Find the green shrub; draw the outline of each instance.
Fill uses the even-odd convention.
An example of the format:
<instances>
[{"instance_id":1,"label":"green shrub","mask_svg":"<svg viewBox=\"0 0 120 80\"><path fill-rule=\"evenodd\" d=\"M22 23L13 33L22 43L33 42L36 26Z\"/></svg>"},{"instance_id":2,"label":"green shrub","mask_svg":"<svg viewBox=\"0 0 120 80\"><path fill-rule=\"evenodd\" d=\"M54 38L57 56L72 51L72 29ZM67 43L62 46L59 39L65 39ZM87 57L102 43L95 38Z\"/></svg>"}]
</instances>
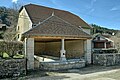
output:
<instances>
[{"instance_id":1,"label":"green shrub","mask_svg":"<svg viewBox=\"0 0 120 80\"><path fill-rule=\"evenodd\" d=\"M3 57L3 53L5 52L10 56L8 57L12 57L17 54L15 53L18 53L18 51L23 51L23 43L16 41L12 41L8 42L4 41L0 41L0 56Z\"/></svg>"},{"instance_id":2,"label":"green shrub","mask_svg":"<svg viewBox=\"0 0 120 80\"><path fill-rule=\"evenodd\" d=\"M11 57L7 54L9 53L4 52L3 54L3 58L9 58Z\"/></svg>"},{"instance_id":3,"label":"green shrub","mask_svg":"<svg viewBox=\"0 0 120 80\"><path fill-rule=\"evenodd\" d=\"M13 58L18 59L20 58L24 58L24 55L19 54L18 52L17 54L13 56Z\"/></svg>"},{"instance_id":4,"label":"green shrub","mask_svg":"<svg viewBox=\"0 0 120 80\"><path fill-rule=\"evenodd\" d=\"M0 51L0 57L4 56L3 55L2 51L1 53Z\"/></svg>"}]
</instances>

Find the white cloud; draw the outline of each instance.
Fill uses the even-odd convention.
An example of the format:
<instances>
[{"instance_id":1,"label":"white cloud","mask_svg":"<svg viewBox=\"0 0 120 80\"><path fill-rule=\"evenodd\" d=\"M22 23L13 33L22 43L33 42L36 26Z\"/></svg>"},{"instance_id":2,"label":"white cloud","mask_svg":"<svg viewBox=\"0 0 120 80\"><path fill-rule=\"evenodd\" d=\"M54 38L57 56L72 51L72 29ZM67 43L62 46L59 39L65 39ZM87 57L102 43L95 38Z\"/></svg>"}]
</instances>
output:
<instances>
[{"instance_id":1,"label":"white cloud","mask_svg":"<svg viewBox=\"0 0 120 80\"><path fill-rule=\"evenodd\" d=\"M50 1L54 4L58 4L56 2L56 0L52 0Z\"/></svg>"},{"instance_id":2,"label":"white cloud","mask_svg":"<svg viewBox=\"0 0 120 80\"><path fill-rule=\"evenodd\" d=\"M19 1L17 0L12 0L13 3L17 3Z\"/></svg>"},{"instance_id":3,"label":"white cloud","mask_svg":"<svg viewBox=\"0 0 120 80\"><path fill-rule=\"evenodd\" d=\"M93 6L93 4L98 0L91 0L91 6Z\"/></svg>"},{"instance_id":4,"label":"white cloud","mask_svg":"<svg viewBox=\"0 0 120 80\"><path fill-rule=\"evenodd\" d=\"M88 13L90 14L95 11L95 9L91 9Z\"/></svg>"},{"instance_id":5,"label":"white cloud","mask_svg":"<svg viewBox=\"0 0 120 80\"><path fill-rule=\"evenodd\" d=\"M109 10L112 11L118 10L118 8L114 7Z\"/></svg>"}]
</instances>

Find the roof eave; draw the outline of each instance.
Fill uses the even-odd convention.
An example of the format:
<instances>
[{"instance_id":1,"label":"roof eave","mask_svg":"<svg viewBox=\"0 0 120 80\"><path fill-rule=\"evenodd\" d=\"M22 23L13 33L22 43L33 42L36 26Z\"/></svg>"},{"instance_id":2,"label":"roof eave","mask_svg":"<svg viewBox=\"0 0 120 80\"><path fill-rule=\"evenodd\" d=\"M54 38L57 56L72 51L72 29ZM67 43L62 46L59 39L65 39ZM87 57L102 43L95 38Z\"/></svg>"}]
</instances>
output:
<instances>
[{"instance_id":1,"label":"roof eave","mask_svg":"<svg viewBox=\"0 0 120 80\"><path fill-rule=\"evenodd\" d=\"M24 34L23 37L25 38L29 38L42 37L54 37L52 38L56 37L68 39L92 39L92 37L90 36L82 36L70 35L54 35L42 34L37 35L39 34L34 35L36 34L29 35L31 34Z\"/></svg>"}]
</instances>

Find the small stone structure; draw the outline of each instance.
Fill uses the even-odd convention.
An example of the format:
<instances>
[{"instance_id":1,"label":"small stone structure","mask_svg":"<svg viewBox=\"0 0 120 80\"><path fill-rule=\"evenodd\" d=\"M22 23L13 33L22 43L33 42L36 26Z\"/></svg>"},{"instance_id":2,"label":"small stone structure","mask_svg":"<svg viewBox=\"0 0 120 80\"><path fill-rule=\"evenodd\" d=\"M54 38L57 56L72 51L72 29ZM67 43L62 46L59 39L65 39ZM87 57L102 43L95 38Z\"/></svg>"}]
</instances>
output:
<instances>
[{"instance_id":1,"label":"small stone structure","mask_svg":"<svg viewBox=\"0 0 120 80\"><path fill-rule=\"evenodd\" d=\"M93 64L105 66L109 66L116 65L120 64L120 53L108 53L104 54L93 54Z\"/></svg>"},{"instance_id":2,"label":"small stone structure","mask_svg":"<svg viewBox=\"0 0 120 80\"><path fill-rule=\"evenodd\" d=\"M64 70L69 69L80 68L85 67L85 61L83 60L68 60L66 61L61 61L63 62L58 61L52 62L40 62L40 69L45 70L51 70L55 71L56 70Z\"/></svg>"},{"instance_id":3,"label":"small stone structure","mask_svg":"<svg viewBox=\"0 0 120 80\"><path fill-rule=\"evenodd\" d=\"M7 77L15 77L23 75L26 75L26 59L1 59L0 62L0 78Z\"/></svg>"}]
</instances>

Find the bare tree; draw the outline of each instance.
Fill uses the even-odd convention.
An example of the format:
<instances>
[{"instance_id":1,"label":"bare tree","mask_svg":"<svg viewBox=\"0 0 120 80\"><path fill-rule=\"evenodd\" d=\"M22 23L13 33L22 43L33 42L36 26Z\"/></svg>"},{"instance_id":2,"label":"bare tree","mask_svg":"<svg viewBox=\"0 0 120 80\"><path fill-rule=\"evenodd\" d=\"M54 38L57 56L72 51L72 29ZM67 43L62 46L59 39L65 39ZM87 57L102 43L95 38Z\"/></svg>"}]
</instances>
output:
<instances>
[{"instance_id":1,"label":"bare tree","mask_svg":"<svg viewBox=\"0 0 120 80\"><path fill-rule=\"evenodd\" d=\"M17 28L13 27L8 29L4 32L3 37L3 39L6 41L14 41L15 39L15 37L17 33L15 29Z\"/></svg>"},{"instance_id":2,"label":"bare tree","mask_svg":"<svg viewBox=\"0 0 120 80\"><path fill-rule=\"evenodd\" d=\"M15 40L15 36L17 35L16 29L18 17L19 12L17 11L20 9L21 5L20 3L13 3L12 7L8 9L8 17L10 24L10 25L6 31L5 31L3 35L3 39L6 41L11 41Z\"/></svg>"},{"instance_id":3,"label":"bare tree","mask_svg":"<svg viewBox=\"0 0 120 80\"><path fill-rule=\"evenodd\" d=\"M118 31L115 35L110 38L114 41L115 48L117 48L117 49L120 54L120 31Z\"/></svg>"}]
</instances>

